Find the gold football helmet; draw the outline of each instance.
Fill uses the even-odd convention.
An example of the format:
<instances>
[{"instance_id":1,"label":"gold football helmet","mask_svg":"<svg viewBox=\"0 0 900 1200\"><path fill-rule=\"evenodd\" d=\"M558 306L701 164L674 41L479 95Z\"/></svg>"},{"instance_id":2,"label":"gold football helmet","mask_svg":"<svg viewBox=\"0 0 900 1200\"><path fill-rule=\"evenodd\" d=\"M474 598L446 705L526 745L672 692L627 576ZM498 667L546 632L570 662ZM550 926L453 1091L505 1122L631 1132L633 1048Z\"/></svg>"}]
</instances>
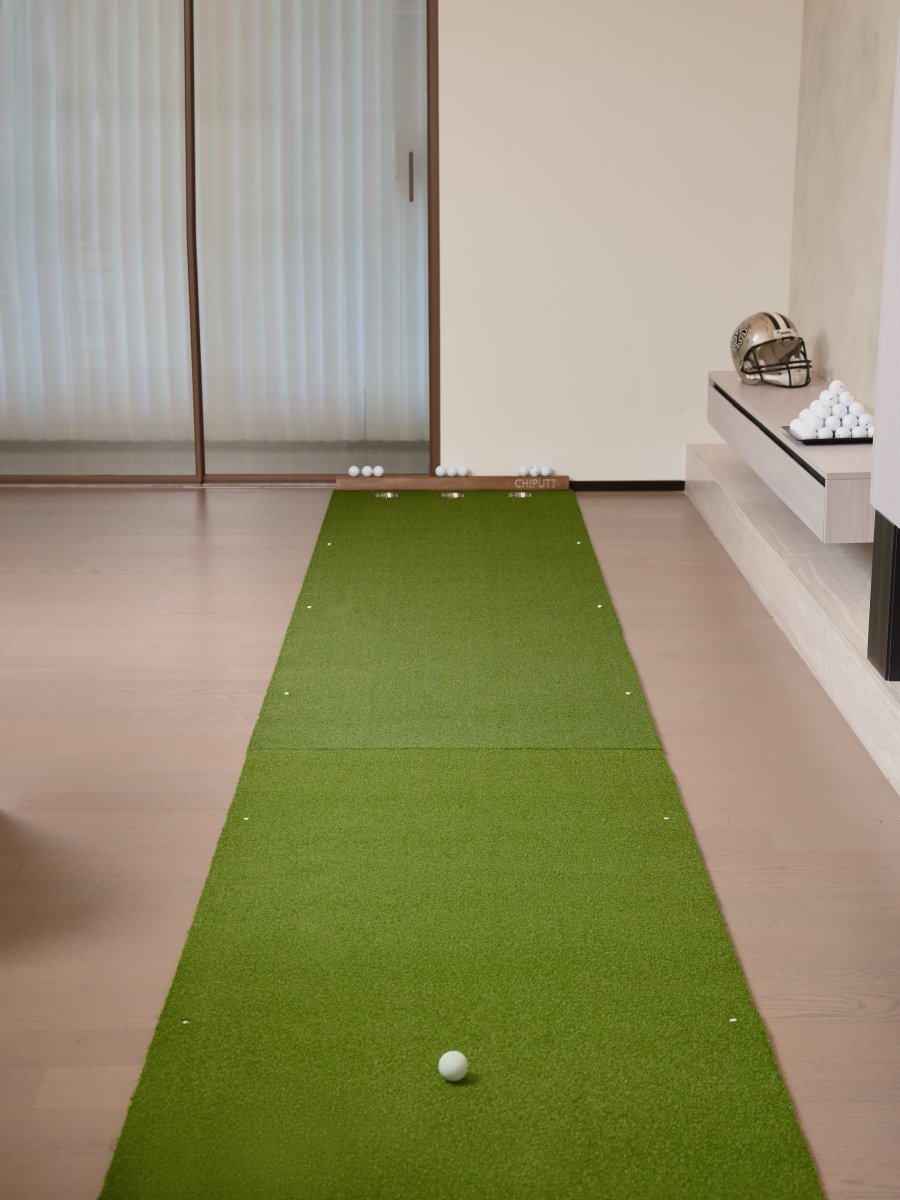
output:
<instances>
[{"instance_id":1,"label":"gold football helmet","mask_svg":"<svg viewBox=\"0 0 900 1200\"><path fill-rule=\"evenodd\" d=\"M731 352L735 369L744 383L751 384L763 383L784 387L801 387L810 384L812 363L807 354L804 340L790 319L782 314L758 312L741 322L735 330L731 340Z\"/></svg>"}]
</instances>

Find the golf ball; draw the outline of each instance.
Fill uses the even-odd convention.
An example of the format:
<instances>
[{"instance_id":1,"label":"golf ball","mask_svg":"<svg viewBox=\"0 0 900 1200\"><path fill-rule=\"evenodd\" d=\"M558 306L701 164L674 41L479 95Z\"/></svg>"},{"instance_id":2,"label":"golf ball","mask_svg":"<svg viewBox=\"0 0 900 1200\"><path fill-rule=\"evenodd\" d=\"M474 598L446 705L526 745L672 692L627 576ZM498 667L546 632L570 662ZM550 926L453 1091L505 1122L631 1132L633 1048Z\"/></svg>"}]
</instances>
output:
<instances>
[{"instance_id":1,"label":"golf ball","mask_svg":"<svg viewBox=\"0 0 900 1200\"><path fill-rule=\"evenodd\" d=\"M842 391L846 390L843 381L836 379L830 383L829 388L830 392L835 396L839 395Z\"/></svg>"},{"instance_id":2,"label":"golf ball","mask_svg":"<svg viewBox=\"0 0 900 1200\"><path fill-rule=\"evenodd\" d=\"M373 468L369 465L365 465L362 469L361 474L367 478L373 476Z\"/></svg>"},{"instance_id":3,"label":"golf ball","mask_svg":"<svg viewBox=\"0 0 900 1200\"><path fill-rule=\"evenodd\" d=\"M815 415L825 418L832 414L832 406L824 403L818 400L814 400L810 406L810 411Z\"/></svg>"},{"instance_id":4,"label":"golf ball","mask_svg":"<svg viewBox=\"0 0 900 1200\"><path fill-rule=\"evenodd\" d=\"M831 414L841 419L848 414L848 407L842 403L835 403L832 407Z\"/></svg>"},{"instance_id":5,"label":"golf ball","mask_svg":"<svg viewBox=\"0 0 900 1200\"><path fill-rule=\"evenodd\" d=\"M842 426L833 432L835 439L842 440L852 437L854 430L851 428L846 426Z\"/></svg>"},{"instance_id":6,"label":"golf ball","mask_svg":"<svg viewBox=\"0 0 900 1200\"><path fill-rule=\"evenodd\" d=\"M438 1064L438 1071L443 1078L450 1082L458 1082L465 1078L469 1065L466 1056L458 1051L447 1051L440 1057Z\"/></svg>"},{"instance_id":7,"label":"golf ball","mask_svg":"<svg viewBox=\"0 0 900 1200\"><path fill-rule=\"evenodd\" d=\"M457 468L457 475L460 477L464 477L468 475L470 470L465 466L461 466Z\"/></svg>"},{"instance_id":8,"label":"golf ball","mask_svg":"<svg viewBox=\"0 0 900 1200\"><path fill-rule=\"evenodd\" d=\"M855 394L846 389L839 394L838 399L839 402L848 406L856 401Z\"/></svg>"},{"instance_id":9,"label":"golf ball","mask_svg":"<svg viewBox=\"0 0 900 1200\"><path fill-rule=\"evenodd\" d=\"M543 465L540 468L540 473L542 477L549 477L551 473L551 468L547 466Z\"/></svg>"},{"instance_id":10,"label":"golf ball","mask_svg":"<svg viewBox=\"0 0 900 1200\"><path fill-rule=\"evenodd\" d=\"M820 440L834 439L835 433L833 430L823 427L817 430L816 436Z\"/></svg>"},{"instance_id":11,"label":"golf ball","mask_svg":"<svg viewBox=\"0 0 900 1200\"><path fill-rule=\"evenodd\" d=\"M435 468L435 475L439 477L444 477L447 473L447 469L442 465L440 465Z\"/></svg>"},{"instance_id":12,"label":"golf ball","mask_svg":"<svg viewBox=\"0 0 900 1200\"><path fill-rule=\"evenodd\" d=\"M356 477L360 475L360 469L358 465L353 465L349 467L348 474L352 477Z\"/></svg>"},{"instance_id":13,"label":"golf ball","mask_svg":"<svg viewBox=\"0 0 900 1200\"><path fill-rule=\"evenodd\" d=\"M836 415L831 415L825 418L825 427L830 429L835 430L841 427L841 418Z\"/></svg>"},{"instance_id":14,"label":"golf ball","mask_svg":"<svg viewBox=\"0 0 900 1200\"><path fill-rule=\"evenodd\" d=\"M865 412L858 417L859 426L870 427L873 423L873 419L870 413Z\"/></svg>"},{"instance_id":15,"label":"golf ball","mask_svg":"<svg viewBox=\"0 0 900 1200\"><path fill-rule=\"evenodd\" d=\"M829 389L824 389L819 393L818 400L823 403L828 404L832 404L834 399Z\"/></svg>"},{"instance_id":16,"label":"golf ball","mask_svg":"<svg viewBox=\"0 0 900 1200\"><path fill-rule=\"evenodd\" d=\"M874 424L871 424L865 428L867 428L867 435L872 438L874 438L875 427Z\"/></svg>"},{"instance_id":17,"label":"golf ball","mask_svg":"<svg viewBox=\"0 0 900 1200\"><path fill-rule=\"evenodd\" d=\"M814 415L809 408L804 408L799 414L798 419L802 422L810 424Z\"/></svg>"},{"instance_id":18,"label":"golf ball","mask_svg":"<svg viewBox=\"0 0 900 1200\"><path fill-rule=\"evenodd\" d=\"M865 413L865 406L856 400L854 400L849 403L848 407L850 414L860 417Z\"/></svg>"},{"instance_id":19,"label":"golf ball","mask_svg":"<svg viewBox=\"0 0 900 1200\"><path fill-rule=\"evenodd\" d=\"M380 465L376 465L373 469L373 475L377 477L382 477L384 474L384 468Z\"/></svg>"},{"instance_id":20,"label":"golf ball","mask_svg":"<svg viewBox=\"0 0 900 1200\"><path fill-rule=\"evenodd\" d=\"M529 469L529 476L537 478L540 474L540 468L536 465L532 465Z\"/></svg>"},{"instance_id":21,"label":"golf ball","mask_svg":"<svg viewBox=\"0 0 900 1200\"><path fill-rule=\"evenodd\" d=\"M841 422L842 426L851 429L859 424L859 420L857 416L849 413L843 417Z\"/></svg>"},{"instance_id":22,"label":"golf ball","mask_svg":"<svg viewBox=\"0 0 900 1200\"><path fill-rule=\"evenodd\" d=\"M446 468L446 475L449 477L455 477L458 473L458 468L451 466Z\"/></svg>"},{"instance_id":23,"label":"golf ball","mask_svg":"<svg viewBox=\"0 0 900 1200\"><path fill-rule=\"evenodd\" d=\"M852 438L866 438L870 436L870 428L861 424L854 427L851 431Z\"/></svg>"}]
</instances>

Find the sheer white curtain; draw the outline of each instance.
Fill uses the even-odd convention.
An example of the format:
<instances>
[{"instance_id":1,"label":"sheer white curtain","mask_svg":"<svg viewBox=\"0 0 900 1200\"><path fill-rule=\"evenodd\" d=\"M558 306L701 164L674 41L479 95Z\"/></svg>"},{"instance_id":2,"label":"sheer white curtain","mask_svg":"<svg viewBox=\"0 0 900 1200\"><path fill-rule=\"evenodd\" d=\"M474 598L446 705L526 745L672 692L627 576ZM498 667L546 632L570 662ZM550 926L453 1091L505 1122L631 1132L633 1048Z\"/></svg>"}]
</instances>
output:
<instances>
[{"instance_id":1,"label":"sheer white curtain","mask_svg":"<svg viewBox=\"0 0 900 1200\"><path fill-rule=\"evenodd\" d=\"M318 443L425 442L428 436L426 77L425 0L195 0L198 243L201 333L208 467L217 470L216 443L249 441ZM408 153L414 153L414 202L408 195Z\"/></svg>"},{"instance_id":2,"label":"sheer white curtain","mask_svg":"<svg viewBox=\"0 0 900 1200\"><path fill-rule=\"evenodd\" d=\"M193 428L185 244L183 0L0 0L0 442L191 442ZM190 445L178 469L194 470Z\"/></svg>"}]
</instances>

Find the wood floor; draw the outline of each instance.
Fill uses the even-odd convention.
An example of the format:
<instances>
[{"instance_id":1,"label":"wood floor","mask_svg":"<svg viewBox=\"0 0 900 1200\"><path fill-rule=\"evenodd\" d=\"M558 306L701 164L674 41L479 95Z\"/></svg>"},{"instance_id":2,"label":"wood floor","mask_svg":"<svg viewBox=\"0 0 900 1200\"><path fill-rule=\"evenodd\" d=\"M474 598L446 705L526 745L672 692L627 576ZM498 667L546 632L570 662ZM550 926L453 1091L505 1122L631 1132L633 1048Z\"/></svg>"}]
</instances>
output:
<instances>
[{"instance_id":1,"label":"wood floor","mask_svg":"<svg viewBox=\"0 0 900 1200\"><path fill-rule=\"evenodd\" d=\"M96 1196L187 930L327 500L323 490L258 488L206 490L7 490L0 493L0 1191L5 1200L91 1200ZM900 1200L900 801L766 613L686 498L675 493L583 495L586 519L751 987L769 1029L831 1200Z\"/></svg>"}]
</instances>

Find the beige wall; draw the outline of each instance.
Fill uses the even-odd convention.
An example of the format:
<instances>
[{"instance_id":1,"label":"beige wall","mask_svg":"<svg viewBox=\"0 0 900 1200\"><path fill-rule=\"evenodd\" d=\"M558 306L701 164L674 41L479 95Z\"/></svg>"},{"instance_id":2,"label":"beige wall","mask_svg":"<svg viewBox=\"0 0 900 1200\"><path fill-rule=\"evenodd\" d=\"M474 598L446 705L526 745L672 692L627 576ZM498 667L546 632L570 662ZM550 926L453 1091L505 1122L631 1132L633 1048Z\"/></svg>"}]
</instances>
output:
<instances>
[{"instance_id":1,"label":"beige wall","mask_svg":"<svg viewBox=\"0 0 900 1200\"><path fill-rule=\"evenodd\" d=\"M756 43L743 0L559 0L553 6L533 0L445 0L440 7L442 359L442 458L482 471L513 470L522 462L545 462L580 479L683 479L685 443L717 440L705 421L706 371L730 366L729 337L737 321L755 310L787 306L802 0L756 0L751 13L765 49L764 61L748 51Z\"/></svg>"},{"instance_id":2,"label":"beige wall","mask_svg":"<svg viewBox=\"0 0 900 1200\"><path fill-rule=\"evenodd\" d=\"M804 13L790 310L804 336L819 371L842 378L866 404L873 405L878 339L892 109L900 0L806 0Z\"/></svg>"},{"instance_id":3,"label":"beige wall","mask_svg":"<svg viewBox=\"0 0 900 1200\"><path fill-rule=\"evenodd\" d=\"M900 527L900 339L896 336L900 323L900 92L895 85L893 102L892 140L890 156L880 323L879 352L876 385L877 430L873 450L871 504L896 526ZM898 56L895 78L900 78L900 54Z\"/></svg>"}]
</instances>

